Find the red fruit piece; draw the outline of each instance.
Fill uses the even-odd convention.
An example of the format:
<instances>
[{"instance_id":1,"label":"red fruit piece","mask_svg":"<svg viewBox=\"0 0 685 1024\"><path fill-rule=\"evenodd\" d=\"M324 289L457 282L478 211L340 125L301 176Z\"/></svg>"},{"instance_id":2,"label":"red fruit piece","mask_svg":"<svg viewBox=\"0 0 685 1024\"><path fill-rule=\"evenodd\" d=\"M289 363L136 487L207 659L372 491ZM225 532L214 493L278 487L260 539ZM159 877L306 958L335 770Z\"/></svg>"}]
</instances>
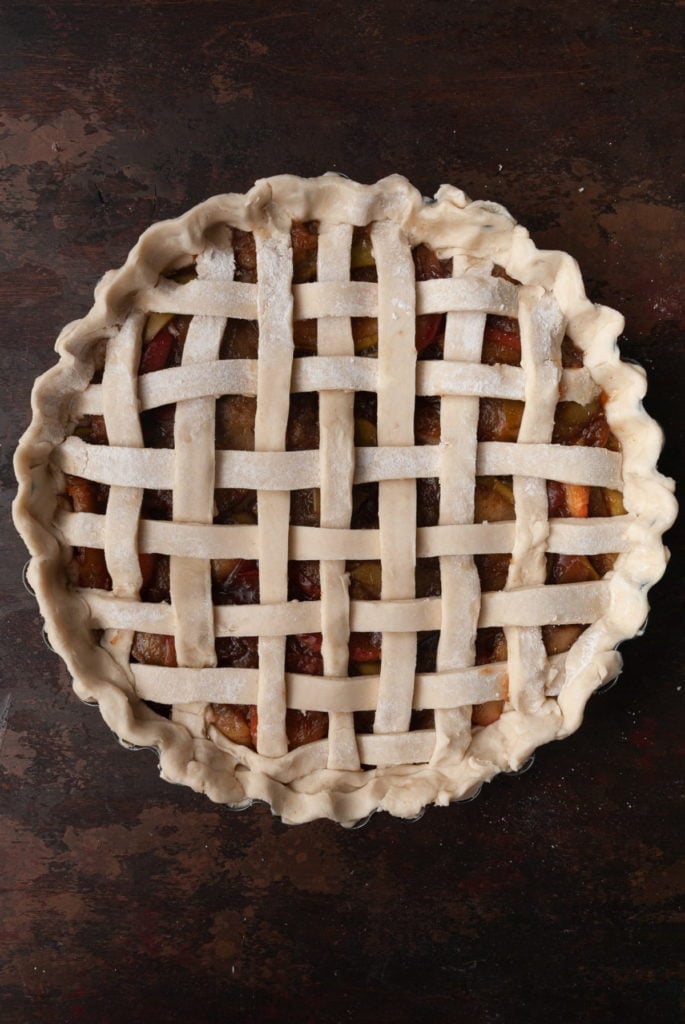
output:
<instances>
[{"instance_id":1,"label":"red fruit piece","mask_svg":"<svg viewBox=\"0 0 685 1024\"><path fill-rule=\"evenodd\" d=\"M167 366L177 338L166 325L156 334L143 350L141 356L139 373L140 375L161 370Z\"/></svg>"}]
</instances>

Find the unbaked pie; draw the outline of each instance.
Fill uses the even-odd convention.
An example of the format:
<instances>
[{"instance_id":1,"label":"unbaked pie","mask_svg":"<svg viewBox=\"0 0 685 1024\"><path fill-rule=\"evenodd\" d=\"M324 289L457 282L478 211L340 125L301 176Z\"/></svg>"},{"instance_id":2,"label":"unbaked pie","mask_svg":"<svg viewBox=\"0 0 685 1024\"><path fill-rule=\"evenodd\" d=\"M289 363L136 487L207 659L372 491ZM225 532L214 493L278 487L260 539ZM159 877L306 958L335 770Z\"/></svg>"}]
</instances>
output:
<instances>
[{"instance_id":1,"label":"unbaked pie","mask_svg":"<svg viewBox=\"0 0 685 1024\"><path fill-rule=\"evenodd\" d=\"M647 589L662 575L667 557L660 537L675 517L672 485L655 471L662 433L641 407L645 375L618 358L619 313L589 303L575 262L567 254L539 251L503 208L445 186L429 201L398 175L366 187L330 173L316 180L285 176L259 181L247 195L221 195L145 232L122 269L104 276L89 316L65 328L57 344L61 362L35 384L33 422L18 447L15 520L32 554L29 572L52 643L68 664L78 695L97 704L122 743L158 748L163 776L237 807L262 799L289 823L327 816L349 825L378 809L411 818L426 804L462 799L500 771L516 771L538 745L576 730L589 694L620 671L618 644L638 631L647 617Z\"/></svg>"}]
</instances>

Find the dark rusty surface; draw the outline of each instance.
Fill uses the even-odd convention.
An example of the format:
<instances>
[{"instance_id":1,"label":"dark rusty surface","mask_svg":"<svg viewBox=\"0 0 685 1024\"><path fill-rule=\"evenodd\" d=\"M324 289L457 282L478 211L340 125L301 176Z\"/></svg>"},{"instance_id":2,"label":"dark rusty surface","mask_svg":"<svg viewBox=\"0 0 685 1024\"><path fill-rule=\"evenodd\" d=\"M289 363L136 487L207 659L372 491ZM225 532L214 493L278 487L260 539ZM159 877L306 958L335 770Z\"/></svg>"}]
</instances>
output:
<instances>
[{"instance_id":1,"label":"dark rusty surface","mask_svg":"<svg viewBox=\"0 0 685 1024\"><path fill-rule=\"evenodd\" d=\"M97 714L72 696L64 667L41 643L39 614L19 580L26 553L9 525L13 449L28 420L30 382L53 362L52 342L63 323L87 312L96 278L121 262L142 228L218 191L243 190L264 174L338 169L364 182L398 170L429 194L444 180L507 205L542 247L562 247L580 259L591 298L620 308L628 316L623 351L646 365L652 379L647 406L668 430L663 470L675 476L682 462L682 206L678 43L681 6L674 2L424 3L103 2L72 0L4 3L0 39L2 318L2 686L11 697L0 755L1 790L0 1019L7 1022L308 1021L639 1022L678 1020L681 995L675 910L683 888L678 756L682 754L682 595L678 557L654 595L647 635L624 646L626 667L619 685L592 700L581 732L539 752L533 769L519 778L499 777L473 804L430 810L412 825L379 816L351 833L325 822L288 830L262 806L238 815L159 780L154 756L120 749ZM675 528L669 544L679 557L683 533Z\"/></svg>"}]
</instances>

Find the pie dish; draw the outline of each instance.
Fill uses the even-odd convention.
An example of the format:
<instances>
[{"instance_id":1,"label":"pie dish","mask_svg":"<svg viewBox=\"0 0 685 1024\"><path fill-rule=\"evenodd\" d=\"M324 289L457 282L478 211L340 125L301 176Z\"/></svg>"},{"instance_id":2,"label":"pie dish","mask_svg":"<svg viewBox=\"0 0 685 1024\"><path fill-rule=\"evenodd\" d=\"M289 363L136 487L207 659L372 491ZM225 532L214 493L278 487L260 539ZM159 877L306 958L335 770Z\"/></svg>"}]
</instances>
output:
<instances>
[{"instance_id":1,"label":"pie dish","mask_svg":"<svg viewBox=\"0 0 685 1024\"><path fill-rule=\"evenodd\" d=\"M620 672L619 642L638 633L648 615L647 592L667 565L662 535L676 515L671 483L656 471L662 433L642 407L645 373L619 359L620 314L588 301L576 262L565 253L540 251L504 208L445 185L428 201L400 176L367 187L328 173L312 180L286 175L260 181L245 195L221 195L145 232L121 269L104 275L89 315L65 328L56 344L61 361L35 383L32 422L17 448L15 521L32 555L28 571L51 640L73 675L76 694L94 703L123 744L157 748L163 777L238 808L263 799L288 823L328 817L350 826L380 808L407 819L429 804L464 799L499 772L517 770L537 746L575 731L591 693Z\"/></svg>"}]
</instances>

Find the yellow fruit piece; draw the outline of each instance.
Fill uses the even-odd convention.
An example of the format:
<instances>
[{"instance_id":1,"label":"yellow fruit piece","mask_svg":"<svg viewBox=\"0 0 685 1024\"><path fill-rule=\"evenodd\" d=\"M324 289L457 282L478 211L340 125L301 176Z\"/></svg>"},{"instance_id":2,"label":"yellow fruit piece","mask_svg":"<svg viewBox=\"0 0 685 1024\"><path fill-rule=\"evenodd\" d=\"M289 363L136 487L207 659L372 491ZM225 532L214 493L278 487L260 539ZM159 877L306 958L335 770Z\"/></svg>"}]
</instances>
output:
<instances>
[{"instance_id":1,"label":"yellow fruit piece","mask_svg":"<svg viewBox=\"0 0 685 1024\"><path fill-rule=\"evenodd\" d=\"M513 488L509 485L499 478L494 478L493 487L493 491L503 498L513 506L514 500Z\"/></svg>"},{"instance_id":2,"label":"yellow fruit piece","mask_svg":"<svg viewBox=\"0 0 685 1024\"><path fill-rule=\"evenodd\" d=\"M479 704L473 705L472 716L472 725L484 727L496 722L501 716L505 702L497 699Z\"/></svg>"},{"instance_id":3,"label":"yellow fruit piece","mask_svg":"<svg viewBox=\"0 0 685 1024\"><path fill-rule=\"evenodd\" d=\"M188 266L190 267L183 268L170 275L173 281L179 284L184 284L197 278L197 272L194 266Z\"/></svg>"},{"instance_id":4,"label":"yellow fruit piece","mask_svg":"<svg viewBox=\"0 0 685 1024\"><path fill-rule=\"evenodd\" d=\"M598 402L596 401L586 405L568 401L559 403L556 412L557 426L562 429L570 431L579 431L588 424L593 417L597 414L598 408Z\"/></svg>"},{"instance_id":5,"label":"yellow fruit piece","mask_svg":"<svg viewBox=\"0 0 685 1024\"><path fill-rule=\"evenodd\" d=\"M367 446L377 446L377 427L367 419L357 418L355 421L355 443L358 447Z\"/></svg>"},{"instance_id":6,"label":"yellow fruit piece","mask_svg":"<svg viewBox=\"0 0 685 1024\"><path fill-rule=\"evenodd\" d=\"M174 313L164 313L154 312L149 315L145 326L144 339L147 342L151 340L173 319Z\"/></svg>"},{"instance_id":7,"label":"yellow fruit piece","mask_svg":"<svg viewBox=\"0 0 685 1024\"><path fill-rule=\"evenodd\" d=\"M232 518L236 524L255 525L257 520L253 513L246 511L238 511L232 514Z\"/></svg>"},{"instance_id":8,"label":"yellow fruit piece","mask_svg":"<svg viewBox=\"0 0 685 1024\"><path fill-rule=\"evenodd\" d=\"M240 559L216 559L211 561L211 572L214 582L221 584L227 581L238 564Z\"/></svg>"},{"instance_id":9,"label":"yellow fruit piece","mask_svg":"<svg viewBox=\"0 0 685 1024\"><path fill-rule=\"evenodd\" d=\"M514 500L512 487L499 478L491 477L479 477L476 482L475 505L475 522L489 522L508 521L514 519Z\"/></svg>"},{"instance_id":10,"label":"yellow fruit piece","mask_svg":"<svg viewBox=\"0 0 685 1024\"><path fill-rule=\"evenodd\" d=\"M376 675L380 674L381 662L379 661L374 661L372 662L356 662L355 664L358 671L361 675Z\"/></svg>"},{"instance_id":11,"label":"yellow fruit piece","mask_svg":"<svg viewBox=\"0 0 685 1024\"><path fill-rule=\"evenodd\" d=\"M362 561L349 571L352 581L364 590L370 599L376 599L380 598L382 577L380 561Z\"/></svg>"},{"instance_id":12,"label":"yellow fruit piece","mask_svg":"<svg viewBox=\"0 0 685 1024\"><path fill-rule=\"evenodd\" d=\"M360 317L358 318L353 318L352 327L355 352L357 354L370 350L378 346L378 328L376 318Z\"/></svg>"},{"instance_id":13,"label":"yellow fruit piece","mask_svg":"<svg viewBox=\"0 0 685 1024\"><path fill-rule=\"evenodd\" d=\"M376 266L371 243L371 240L366 234L353 243L351 251L351 268L354 269L372 267Z\"/></svg>"},{"instance_id":14,"label":"yellow fruit piece","mask_svg":"<svg viewBox=\"0 0 685 1024\"><path fill-rule=\"evenodd\" d=\"M626 515L626 510L623 502L622 493L613 489L604 488L604 496L608 511L610 516Z\"/></svg>"},{"instance_id":15,"label":"yellow fruit piece","mask_svg":"<svg viewBox=\"0 0 685 1024\"><path fill-rule=\"evenodd\" d=\"M577 518L588 518L589 510L590 487L584 485L568 484L564 484L567 507L572 517Z\"/></svg>"}]
</instances>

